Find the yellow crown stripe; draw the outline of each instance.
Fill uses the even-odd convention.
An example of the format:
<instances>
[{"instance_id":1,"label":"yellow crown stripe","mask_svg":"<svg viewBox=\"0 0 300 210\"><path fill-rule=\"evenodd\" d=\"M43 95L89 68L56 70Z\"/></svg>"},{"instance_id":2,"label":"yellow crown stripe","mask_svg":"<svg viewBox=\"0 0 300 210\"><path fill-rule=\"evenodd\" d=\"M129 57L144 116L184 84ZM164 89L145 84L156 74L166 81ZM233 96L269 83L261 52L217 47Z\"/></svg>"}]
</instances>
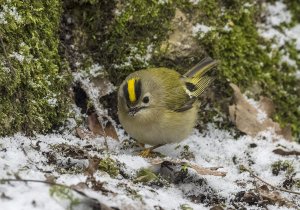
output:
<instances>
[{"instance_id":1,"label":"yellow crown stripe","mask_svg":"<svg viewBox=\"0 0 300 210\"><path fill-rule=\"evenodd\" d=\"M132 103L136 101L135 86L135 81L137 81L133 78L129 80L128 81L128 91L130 103L131 101Z\"/></svg>"}]
</instances>

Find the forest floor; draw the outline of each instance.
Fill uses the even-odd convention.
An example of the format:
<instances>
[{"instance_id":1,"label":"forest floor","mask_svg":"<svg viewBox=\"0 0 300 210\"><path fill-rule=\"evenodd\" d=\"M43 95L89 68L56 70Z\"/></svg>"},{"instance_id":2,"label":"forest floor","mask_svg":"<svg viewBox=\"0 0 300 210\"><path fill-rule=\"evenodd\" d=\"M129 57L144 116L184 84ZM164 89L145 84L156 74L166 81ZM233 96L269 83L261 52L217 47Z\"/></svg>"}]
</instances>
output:
<instances>
[{"instance_id":1,"label":"forest floor","mask_svg":"<svg viewBox=\"0 0 300 210\"><path fill-rule=\"evenodd\" d=\"M57 183L71 186L71 189L49 184L29 182L8 182L0 184L1 208L6 209L43 209L47 210L64 209L92 209L91 206L96 205L93 198L108 206L123 209L207 209L221 207L261 209L261 208L276 209L299 209L300 205L299 195L281 191L273 188L259 180L257 176L276 187L299 192L300 168L299 154L300 145L280 138L271 131L266 131L254 138L249 136L235 137L227 131L217 129L211 124L205 132L199 133L196 129L193 134L180 144L169 144L156 150L166 156L164 164L154 163L153 159L146 159L138 156L139 147L131 146L135 143L129 140L121 129L117 130L120 141L107 137L107 148L103 137L96 137L84 140L76 137L74 133L39 135L33 138L28 138L21 134L1 139L0 150L0 178L39 180L45 180L51 183ZM180 159L205 167L221 167L218 171L227 172L226 176L203 175L199 174L193 169L181 164L176 165L169 162ZM84 192L86 196L76 193L73 189Z\"/></svg>"}]
</instances>

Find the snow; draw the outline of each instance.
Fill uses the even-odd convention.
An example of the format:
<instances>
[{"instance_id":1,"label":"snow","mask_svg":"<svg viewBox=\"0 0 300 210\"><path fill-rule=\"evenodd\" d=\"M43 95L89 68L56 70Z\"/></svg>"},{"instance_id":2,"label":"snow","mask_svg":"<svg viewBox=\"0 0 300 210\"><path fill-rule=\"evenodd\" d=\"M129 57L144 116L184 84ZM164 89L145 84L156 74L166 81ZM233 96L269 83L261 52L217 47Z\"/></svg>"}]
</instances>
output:
<instances>
[{"instance_id":1,"label":"snow","mask_svg":"<svg viewBox=\"0 0 300 210\"><path fill-rule=\"evenodd\" d=\"M53 106L53 107L57 105L57 99L55 98L49 98L47 101L49 105Z\"/></svg>"},{"instance_id":2,"label":"snow","mask_svg":"<svg viewBox=\"0 0 300 210\"><path fill-rule=\"evenodd\" d=\"M23 55L16 52L14 52L10 55L9 56L9 57L14 58L17 60L22 63L24 60L24 56Z\"/></svg>"},{"instance_id":3,"label":"snow","mask_svg":"<svg viewBox=\"0 0 300 210\"><path fill-rule=\"evenodd\" d=\"M268 19L267 21L268 25L273 26L278 26L283 23L288 23L291 21L292 17L290 13L287 9L286 5L281 1L278 1L273 4L268 5L267 9L267 13L271 14Z\"/></svg>"},{"instance_id":4,"label":"snow","mask_svg":"<svg viewBox=\"0 0 300 210\"><path fill-rule=\"evenodd\" d=\"M170 1L166 0L158 0L158 4L162 4L163 5L168 3Z\"/></svg>"},{"instance_id":5,"label":"snow","mask_svg":"<svg viewBox=\"0 0 300 210\"><path fill-rule=\"evenodd\" d=\"M190 0L188 1L195 5L200 4L198 3L202 0Z\"/></svg>"},{"instance_id":6,"label":"snow","mask_svg":"<svg viewBox=\"0 0 300 210\"><path fill-rule=\"evenodd\" d=\"M99 200L109 206L129 206L133 209L154 209L154 206L159 206L165 209L177 209L182 205L186 205L195 209L210 209L205 204L193 203L188 197L207 193L211 190L215 195L224 198L227 206L238 192L247 190L254 189L253 179L248 172L239 172L239 165L244 165L252 169L258 176L279 187L285 178L284 172L275 177L271 170L271 164L278 160L287 160L292 161L296 172L300 170L300 163L295 156L280 156L271 152L280 145L287 150L300 150L300 145L277 137L271 131L267 131L254 138L247 136L242 136L237 139L228 131L218 129L211 123L206 132L200 133L196 130L185 140L179 144L168 144L156 150L171 158L179 158L184 146L188 145L190 150L195 156L195 163L206 167L223 166L222 170L227 172L226 177L201 176L190 170L192 180L203 179L205 184L197 185L193 181L189 181L162 187L148 186L132 181L137 171L142 168L151 168L152 166L149 160L138 156L136 149L123 149L123 141L128 138L120 132L121 143L108 138L109 149L108 153L111 158L121 163L123 171L131 178L126 178L120 175L114 178L109 176L106 172L97 171L94 175L97 180L103 183L103 187L111 192L106 194L88 189L82 189L86 194ZM45 180L46 176L51 174L57 178L56 182L68 185L75 185L88 179L83 170L88 164L87 159L78 159L65 156L63 150L57 150L55 145L62 145L72 146L82 149L89 144L94 149L85 151L92 156L104 157L105 153L101 152L105 147L103 138L83 140L78 138L73 133L39 135L30 138L20 134L0 139L0 178L13 178L17 175L23 179ZM65 209L67 203L50 196L49 191L50 187L40 183L6 183L0 185L0 194L4 193L9 199L1 199L1 205L8 209L32 209L34 204L39 209ZM61 168L66 168L69 162L80 171L76 173L65 171L61 174ZM287 193L283 193L285 197L300 205L300 201ZM54 154L57 164L49 163L49 154ZM136 196L132 196L132 192L136 192ZM253 143L257 147L250 147ZM81 195L73 195L79 197Z\"/></svg>"},{"instance_id":7,"label":"snow","mask_svg":"<svg viewBox=\"0 0 300 210\"><path fill-rule=\"evenodd\" d=\"M199 34L200 36L200 38L203 38L204 37L206 33L211 32L209 31L213 30L213 28L209 26L205 26L207 25L197 23L194 27L193 25L192 32L194 36L195 36Z\"/></svg>"},{"instance_id":8,"label":"snow","mask_svg":"<svg viewBox=\"0 0 300 210\"><path fill-rule=\"evenodd\" d=\"M254 107L254 109L255 107L258 113L257 114L257 120L261 123L262 123L268 118L267 113L263 110L261 108L259 102L254 100L255 99L249 98L248 97L244 95L244 96L248 103Z\"/></svg>"},{"instance_id":9,"label":"snow","mask_svg":"<svg viewBox=\"0 0 300 210\"><path fill-rule=\"evenodd\" d=\"M128 154L122 154L117 156L117 160L118 160L122 163L126 164L126 170L128 173L132 173L130 172L135 171L141 168L147 168L151 166L144 158L138 156L136 157L132 156L132 154L126 155Z\"/></svg>"},{"instance_id":10,"label":"snow","mask_svg":"<svg viewBox=\"0 0 300 210\"><path fill-rule=\"evenodd\" d=\"M299 37L300 31L300 24L297 25L286 31L287 36L291 39L296 41L296 47L299 51L300 49L300 41Z\"/></svg>"},{"instance_id":11,"label":"snow","mask_svg":"<svg viewBox=\"0 0 300 210\"><path fill-rule=\"evenodd\" d=\"M264 38L269 39L275 39L277 42L279 47L284 45L287 42L294 40L296 41L296 46L299 51L300 49L300 41L299 37L300 31L300 24L293 26L295 27L289 28L284 28L283 32L277 27L285 23L287 24L291 22L291 15L286 6L282 1L278 1L273 4L269 3L265 4L267 17L266 15L266 22L263 24L259 25L260 33Z\"/></svg>"},{"instance_id":12,"label":"snow","mask_svg":"<svg viewBox=\"0 0 300 210\"><path fill-rule=\"evenodd\" d=\"M0 24L5 24L9 23L7 21L8 18L13 18L13 20L17 23L18 23L22 22L22 18L20 14L18 12L15 7L12 7L5 4L4 4L1 6L2 8L0 12Z\"/></svg>"},{"instance_id":13,"label":"snow","mask_svg":"<svg viewBox=\"0 0 300 210\"><path fill-rule=\"evenodd\" d=\"M96 77L102 74L103 74L103 66L101 66L97 63L98 64L94 64L88 69L90 70L88 70L90 74L92 77Z\"/></svg>"},{"instance_id":14,"label":"snow","mask_svg":"<svg viewBox=\"0 0 300 210\"><path fill-rule=\"evenodd\" d=\"M95 86L94 82L91 81L91 79L98 77L104 76L105 74L105 72L102 66L98 64L94 64L86 70L82 70L78 72L73 73L73 75L74 81L79 82L80 82L83 87L87 90L89 90L89 94L90 98L97 100L103 95L106 95L112 92L117 88L110 83L106 83L105 88L106 89L99 87ZM102 91L105 90L104 92Z\"/></svg>"}]
</instances>

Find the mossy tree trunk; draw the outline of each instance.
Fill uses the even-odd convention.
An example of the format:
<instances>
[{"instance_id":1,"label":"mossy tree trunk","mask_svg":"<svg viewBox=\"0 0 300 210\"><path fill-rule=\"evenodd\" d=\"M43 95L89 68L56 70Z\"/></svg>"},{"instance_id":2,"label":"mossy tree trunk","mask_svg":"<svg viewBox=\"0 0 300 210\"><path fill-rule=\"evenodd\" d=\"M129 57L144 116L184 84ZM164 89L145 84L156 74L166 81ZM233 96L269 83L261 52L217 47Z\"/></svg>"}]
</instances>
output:
<instances>
[{"instance_id":1,"label":"mossy tree trunk","mask_svg":"<svg viewBox=\"0 0 300 210\"><path fill-rule=\"evenodd\" d=\"M18 0L1 1L0 12L0 82L0 135L6 135L21 131L31 135L34 132L45 132L52 128L61 124L68 114L68 97L67 88L70 83L67 68L60 56L58 52L59 44L59 26L62 9L60 1L54 0L47 0L43 1L35 0L26 1Z\"/></svg>"}]
</instances>

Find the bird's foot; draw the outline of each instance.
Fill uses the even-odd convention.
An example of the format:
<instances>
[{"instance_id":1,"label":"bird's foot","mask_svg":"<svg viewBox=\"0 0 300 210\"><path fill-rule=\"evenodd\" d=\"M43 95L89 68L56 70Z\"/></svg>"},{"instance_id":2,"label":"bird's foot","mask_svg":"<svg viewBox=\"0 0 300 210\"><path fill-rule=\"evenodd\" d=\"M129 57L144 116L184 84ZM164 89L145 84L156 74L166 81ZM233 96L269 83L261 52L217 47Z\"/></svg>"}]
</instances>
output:
<instances>
[{"instance_id":1,"label":"bird's foot","mask_svg":"<svg viewBox=\"0 0 300 210\"><path fill-rule=\"evenodd\" d=\"M139 156L146 158L153 158L159 156L159 157L163 157L164 155L161 154L161 153L153 151L155 149L163 145L161 144L159 145L158 145L148 148L144 148L139 154Z\"/></svg>"},{"instance_id":2,"label":"bird's foot","mask_svg":"<svg viewBox=\"0 0 300 210\"><path fill-rule=\"evenodd\" d=\"M139 154L139 156L143 157L144 158L150 158L155 157L155 152L153 152L152 148L146 148L142 150Z\"/></svg>"}]
</instances>

